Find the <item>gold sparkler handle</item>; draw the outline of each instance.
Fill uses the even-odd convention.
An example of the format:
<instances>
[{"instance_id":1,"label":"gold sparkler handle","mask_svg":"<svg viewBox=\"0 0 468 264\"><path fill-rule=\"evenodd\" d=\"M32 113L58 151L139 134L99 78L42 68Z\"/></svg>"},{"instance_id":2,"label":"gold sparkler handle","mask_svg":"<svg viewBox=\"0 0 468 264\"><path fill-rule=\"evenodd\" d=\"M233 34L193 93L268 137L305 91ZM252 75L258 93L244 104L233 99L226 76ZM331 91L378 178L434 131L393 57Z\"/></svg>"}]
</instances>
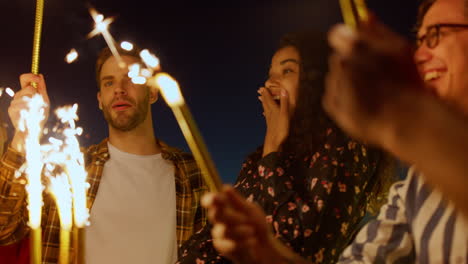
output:
<instances>
[{"instance_id":1,"label":"gold sparkler handle","mask_svg":"<svg viewBox=\"0 0 468 264\"><path fill-rule=\"evenodd\" d=\"M77 226L73 227L73 246L75 250L75 264L84 264L85 262L85 228L83 227L84 228L76 227Z\"/></svg>"},{"instance_id":2,"label":"gold sparkler handle","mask_svg":"<svg viewBox=\"0 0 468 264\"><path fill-rule=\"evenodd\" d=\"M39 70L40 48L41 40L42 26L43 18L44 0L37 0L36 3L36 13L35 18L34 37L33 44L32 63L32 67L31 72L35 74L39 74ZM37 87L36 83L31 84L35 87Z\"/></svg>"},{"instance_id":3,"label":"gold sparkler handle","mask_svg":"<svg viewBox=\"0 0 468 264\"><path fill-rule=\"evenodd\" d=\"M357 24L356 18L353 11L352 4L351 0L340 0L340 5L342 13L342 14L345 24L353 28L355 28Z\"/></svg>"},{"instance_id":4,"label":"gold sparkler handle","mask_svg":"<svg viewBox=\"0 0 468 264\"><path fill-rule=\"evenodd\" d=\"M41 228L35 228L30 230L30 238L31 258L30 263L33 264L40 264L42 261L42 237Z\"/></svg>"},{"instance_id":5,"label":"gold sparkler handle","mask_svg":"<svg viewBox=\"0 0 468 264\"><path fill-rule=\"evenodd\" d=\"M362 21L368 21L369 17L365 0L355 0L356 7L359 18Z\"/></svg>"},{"instance_id":6,"label":"gold sparkler handle","mask_svg":"<svg viewBox=\"0 0 468 264\"><path fill-rule=\"evenodd\" d=\"M365 0L339 0L343 18L345 23L349 26L353 28L356 28L359 24L360 22L364 22L368 21L369 17L368 10L366 5Z\"/></svg>"},{"instance_id":7,"label":"gold sparkler handle","mask_svg":"<svg viewBox=\"0 0 468 264\"><path fill-rule=\"evenodd\" d=\"M189 146L196 161L200 168L203 177L210 191L215 192L220 191L222 187L222 183L217 170L211 158L201 135L187 105L185 104L180 106L176 106L172 108L175 116L179 124Z\"/></svg>"}]
</instances>

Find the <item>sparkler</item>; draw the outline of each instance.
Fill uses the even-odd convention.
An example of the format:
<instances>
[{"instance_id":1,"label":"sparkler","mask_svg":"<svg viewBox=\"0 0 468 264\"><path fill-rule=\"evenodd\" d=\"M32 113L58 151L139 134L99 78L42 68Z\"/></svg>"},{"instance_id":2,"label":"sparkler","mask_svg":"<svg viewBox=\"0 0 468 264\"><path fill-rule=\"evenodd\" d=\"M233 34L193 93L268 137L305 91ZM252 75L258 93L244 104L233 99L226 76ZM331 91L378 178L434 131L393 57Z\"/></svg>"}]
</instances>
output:
<instances>
[{"instance_id":1,"label":"sparkler","mask_svg":"<svg viewBox=\"0 0 468 264\"><path fill-rule=\"evenodd\" d=\"M158 73L155 77L148 82L152 86L159 88L165 100L172 110L176 118L188 144L200 168L205 181L211 191L220 191L222 184L219 175L206 147L199 131L179 88L178 83L169 75L165 73Z\"/></svg>"},{"instance_id":2,"label":"sparkler","mask_svg":"<svg viewBox=\"0 0 468 264\"><path fill-rule=\"evenodd\" d=\"M70 187L66 173L62 173L55 177L50 177L50 181L49 190L56 202L57 208L58 209L61 227L60 234L59 264L68 264L69 262L70 233L71 232L73 220L72 219L72 196Z\"/></svg>"},{"instance_id":3,"label":"sparkler","mask_svg":"<svg viewBox=\"0 0 468 264\"><path fill-rule=\"evenodd\" d=\"M42 192L43 188L41 180L41 173L43 165L41 157L39 138L41 134L41 123L45 117L44 109L46 105L41 95L37 94L30 98L25 98L28 104L28 110L21 110L20 115L19 130L28 134L25 140L26 164L27 185L26 188L28 195L27 199L29 212L29 225L31 229L31 248L32 252L31 257L31 263L37 264L41 262L41 250L42 246L41 231Z\"/></svg>"},{"instance_id":4,"label":"sparkler","mask_svg":"<svg viewBox=\"0 0 468 264\"><path fill-rule=\"evenodd\" d=\"M73 203L73 220L75 228L73 232L74 246L77 259L76 263L84 263L84 226L88 223L89 213L86 203L86 193L89 185L86 181L87 173L84 167L84 158L79 146L77 136L81 135L83 131L82 128L76 126L75 122L78 118L77 112L78 104L71 106L59 108L55 112L57 116L66 127L63 131L64 140L60 140L53 138L49 138L50 145L43 145L44 158L46 165L46 175L52 179L57 169L61 170L66 177L67 182L67 186L63 184L60 185L62 189L70 190L70 199L65 195L60 196L56 195L57 203L62 204L61 208L70 209L70 216L72 211L72 201ZM61 245L60 250L64 252L66 247L68 255L71 226L65 226L61 227L61 239L63 238L65 242ZM62 209L58 206L59 214Z\"/></svg>"},{"instance_id":5,"label":"sparkler","mask_svg":"<svg viewBox=\"0 0 468 264\"><path fill-rule=\"evenodd\" d=\"M90 14L95 22L95 29L91 32L88 34L88 38L91 38L99 34L101 34L106 42L109 48L113 55L116 59L118 63L119 67L123 68L127 65L123 61L115 45L115 41L111 34L110 34L108 30L108 26L112 23L114 19L112 18L106 18L105 20L103 15L98 13L94 8L90 8L89 10Z\"/></svg>"},{"instance_id":6,"label":"sparkler","mask_svg":"<svg viewBox=\"0 0 468 264\"><path fill-rule=\"evenodd\" d=\"M27 141L28 150L26 156L30 165L28 167L28 199L31 233L31 263L36 264L40 263L42 259L42 239L41 228L42 190L42 185L40 179L41 175L39 170L42 165L38 156L39 152L39 149L35 149L39 144L40 125L31 113L30 111L29 119L26 123L29 135ZM36 0L35 26L34 31L31 72L35 74L39 73L40 46L41 41L44 1L45 0ZM36 109L37 110L44 109L44 102L41 96L41 100L37 99L33 99L31 102ZM32 86L37 88L37 83L32 82Z\"/></svg>"},{"instance_id":7,"label":"sparkler","mask_svg":"<svg viewBox=\"0 0 468 264\"><path fill-rule=\"evenodd\" d=\"M359 24L360 22L364 22L368 21L369 16L365 2L365 0L340 0L340 4L343 17L344 20L347 25L353 28L356 28Z\"/></svg>"},{"instance_id":8,"label":"sparkler","mask_svg":"<svg viewBox=\"0 0 468 264\"><path fill-rule=\"evenodd\" d=\"M139 54L143 62L147 68L143 68L138 64L134 64L130 66L128 75L134 84L143 84L147 83L152 88L160 89L164 99L171 108L197 163L200 167L204 179L211 191L218 191L222 188L222 183L220 179L219 174L210 156L206 146L188 107L186 104L176 80L166 73L159 73L152 77L154 72L161 70L159 58L144 48Z\"/></svg>"},{"instance_id":9,"label":"sparkler","mask_svg":"<svg viewBox=\"0 0 468 264\"><path fill-rule=\"evenodd\" d=\"M89 212L87 206L87 199L86 195L89 185L86 181L87 175L84 165L84 158L80 148L77 136L82 134L82 129L76 126L74 121L78 119L77 112L78 105L76 103L73 107L60 109L56 112L58 117L62 120L62 123L68 123L68 128L64 130L65 140L65 147L63 151L65 153L70 157L67 160L66 165L73 192L73 207L75 228L73 233L74 241L74 246L76 250L77 263L84 263L84 255L85 226L88 222L89 216Z\"/></svg>"}]
</instances>

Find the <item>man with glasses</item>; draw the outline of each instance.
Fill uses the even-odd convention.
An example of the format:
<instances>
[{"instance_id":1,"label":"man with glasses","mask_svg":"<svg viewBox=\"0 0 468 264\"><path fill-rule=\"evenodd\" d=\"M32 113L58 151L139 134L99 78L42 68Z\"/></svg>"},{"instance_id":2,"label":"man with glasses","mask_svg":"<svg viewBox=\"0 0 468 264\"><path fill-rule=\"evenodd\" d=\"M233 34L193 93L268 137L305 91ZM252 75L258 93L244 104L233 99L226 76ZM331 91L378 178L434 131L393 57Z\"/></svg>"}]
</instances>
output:
<instances>
[{"instance_id":1,"label":"man with glasses","mask_svg":"<svg viewBox=\"0 0 468 264\"><path fill-rule=\"evenodd\" d=\"M414 53L415 66L408 58L411 50L405 41L373 21L355 33L344 27L336 27L330 34L330 43L335 52L330 64L331 69L324 105L329 114L350 134L383 147L402 159L414 165L410 170L406 180L395 184L391 189L387 205L383 206L376 221L371 222L360 231L355 240L345 251L339 261L346 263L468 263L468 197L466 193L466 173L468 169L468 27L468 0L425 0L420 7L417 28L417 47Z\"/></svg>"},{"instance_id":2,"label":"man with glasses","mask_svg":"<svg viewBox=\"0 0 468 264\"><path fill-rule=\"evenodd\" d=\"M466 176L468 169L468 29L468 0L424 0L420 7L418 23L418 45L416 50L403 39L372 18L355 31L341 24L330 31L329 40L334 53L330 59L330 70L327 80L327 89L323 100L324 108L337 123L352 136L385 148L403 160L414 165L410 170L406 179L393 185L386 205L382 207L378 218L365 226L341 256L339 263L468 263L468 196L466 192ZM240 263L307 263L275 239L265 223L264 216L258 206L245 202L231 187L218 194L209 194L203 198L202 204L209 209L214 244L220 253Z\"/></svg>"}]
</instances>

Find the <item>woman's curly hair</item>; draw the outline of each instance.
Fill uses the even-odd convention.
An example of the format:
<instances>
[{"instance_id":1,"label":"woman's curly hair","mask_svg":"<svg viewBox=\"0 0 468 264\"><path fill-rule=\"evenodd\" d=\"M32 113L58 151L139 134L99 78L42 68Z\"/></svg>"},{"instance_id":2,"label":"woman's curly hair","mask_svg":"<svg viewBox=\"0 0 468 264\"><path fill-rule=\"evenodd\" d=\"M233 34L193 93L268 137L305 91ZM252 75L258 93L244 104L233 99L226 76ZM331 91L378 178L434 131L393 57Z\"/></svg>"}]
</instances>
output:
<instances>
[{"instance_id":1,"label":"woman's curly hair","mask_svg":"<svg viewBox=\"0 0 468 264\"><path fill-rule=\"evenodd\" d=\"M337 126L328 116L323 109L321 101L325 88L325 81L328 70L328 59L331 53L331 50L328 44L325 33L317 32L305 32L303 33L294 33L286 35L280 41L279 49L292 46L297 50L300 56L300 79L298 97L295 110L292 116L289 134L282 146L283 151L289 153L293 153L300 156L316 152L319 147L325 143L334 144L341 144L349 139L348 135L340 129ZM367 207L370 214L376 214L378 210L386 201L387 194L390 187L397 179L397 163L395 158L381 149L377 149L371 153L376 156L369 158L377 161L377 169L373 179L375 184L368 198L368 203ZM330 128L337 132L334 142L330 142L326 137L326 132Z\"/></svg>"},{"instance_id":2,"label":"woman's curly hair","mask_svg":"<svg viewBox=\"0 0 468 264\"><path fill-rule=\"evenodd\" d=\"M287 34L280 40L279 49L291 46L295 48L298 52L300 57L300 78L298 96L295 110L292 116L289 135L282 146L283 150L293 152L297 154L309 153L316 150L319 144L323 143L325 139L325 134L327 129L336 127L325 113L322 107L321 100L324 92L325 82L325 78L328 68L328 57L330 53L330 49L327 42L325 33L315 32L308 32Z\"/></svg>"}]
</instances>

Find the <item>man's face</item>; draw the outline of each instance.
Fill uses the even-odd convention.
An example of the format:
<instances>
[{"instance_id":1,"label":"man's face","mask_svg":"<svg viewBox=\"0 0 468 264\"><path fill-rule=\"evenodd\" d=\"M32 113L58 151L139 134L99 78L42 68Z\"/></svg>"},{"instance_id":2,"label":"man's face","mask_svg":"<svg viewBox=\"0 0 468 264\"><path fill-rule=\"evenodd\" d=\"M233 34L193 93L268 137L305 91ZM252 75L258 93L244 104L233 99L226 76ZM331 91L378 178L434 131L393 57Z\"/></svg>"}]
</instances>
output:
<instances>
[{"instance_id":1,"label":"man's face","mask_svg":"<svg viewBox=\"0 0 468 264\"><path fill-rule=\"evenodd\" d=\"M432 88L442 98L454 104L468 114L468 29L464 28L440 27L439 44L432 49L423 44L418 48L415 54L415 59L418 65L420 72L428 87ZM418 37L423 36L429 27L436 24L468 24L468 19L466 15L465 0L437 0L428 11L425 16L421 27L418 32Z\"/></svg>"},{"instance_id":2,"label":"man's face","mask_svg":"<svg viewBox=\"0 0 468 264\"><path fill-rule=\"evenodd\" d=\"M112 56L103 64L100 76L100 90L98 96L99 105L103 112L105 118L111 127L121 131L128 131L132 130L145 121L149 117L148 113L150 108L150 104L156 100L156 93L151 93L148 86L134 84L128 76L128 70L125 68L123 69L118 66L116 59ZM138 58L127 56L121 57L127 65L139 62Z\"/></svg>"}]
</instances>

